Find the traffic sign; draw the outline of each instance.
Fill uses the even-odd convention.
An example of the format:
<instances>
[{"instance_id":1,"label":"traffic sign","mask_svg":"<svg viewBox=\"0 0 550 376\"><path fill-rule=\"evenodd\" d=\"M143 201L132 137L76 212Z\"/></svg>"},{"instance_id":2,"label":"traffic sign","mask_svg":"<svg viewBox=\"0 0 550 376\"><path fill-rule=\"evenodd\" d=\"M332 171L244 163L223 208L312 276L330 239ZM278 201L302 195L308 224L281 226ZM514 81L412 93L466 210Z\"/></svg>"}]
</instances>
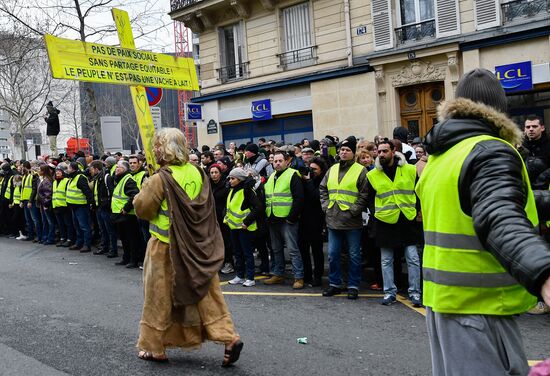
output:
<instances>
[{"instance_id":1,"label":"traffic sign","mask_svg":"<svg viewBox=\"0 0 550 376\"><path fill-rule=\"evenodd\" d=\"M161 88L145 87L146 92L148 101L150 106L154 106L158 104L161 100L163 95L163 92Z\"/></svg>"}]
</instances>

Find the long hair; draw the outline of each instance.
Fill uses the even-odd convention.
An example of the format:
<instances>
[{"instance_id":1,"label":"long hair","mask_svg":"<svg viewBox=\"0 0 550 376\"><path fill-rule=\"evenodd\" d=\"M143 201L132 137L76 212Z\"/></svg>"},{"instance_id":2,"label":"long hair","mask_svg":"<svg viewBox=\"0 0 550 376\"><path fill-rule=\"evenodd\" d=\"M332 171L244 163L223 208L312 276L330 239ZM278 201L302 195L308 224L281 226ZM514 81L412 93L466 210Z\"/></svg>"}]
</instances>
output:
<instances>
[{"instance_id":1,"label":"long hair","mask_svg":"<svg viewBox=\"0 0 550 376\"><path fill-rule=\"evenodd\" d=\"M164 128L156 133L153 139L153 145L159 150L159 155L156 155L157 162L161 165L165 164L172 165L181 165L186 164L189 160L187 142L183 133L178 128Z\"/></svg>"}]
</instances>

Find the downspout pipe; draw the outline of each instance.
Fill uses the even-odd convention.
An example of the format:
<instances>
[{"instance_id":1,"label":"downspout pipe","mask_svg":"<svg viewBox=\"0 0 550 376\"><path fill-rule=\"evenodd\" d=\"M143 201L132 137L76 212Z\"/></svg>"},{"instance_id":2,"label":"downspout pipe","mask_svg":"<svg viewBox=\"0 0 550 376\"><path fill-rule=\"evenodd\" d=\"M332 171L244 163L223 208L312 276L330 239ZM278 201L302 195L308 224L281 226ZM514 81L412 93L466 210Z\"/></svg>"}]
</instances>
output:
<instances>
[{"instance_id":1,"label":"downspout pipe","mask_svg":"<svg viewBox=\"0 0 550 376\"><path fill-rule=\"evenodd\" d=\"M344 6L345 26L346 36L347 48L346 52L348 60L348 67L353 67L353 53L351 29L350 10L350 5L349 0L344 0Z\"/></svg>"}]
</instances>

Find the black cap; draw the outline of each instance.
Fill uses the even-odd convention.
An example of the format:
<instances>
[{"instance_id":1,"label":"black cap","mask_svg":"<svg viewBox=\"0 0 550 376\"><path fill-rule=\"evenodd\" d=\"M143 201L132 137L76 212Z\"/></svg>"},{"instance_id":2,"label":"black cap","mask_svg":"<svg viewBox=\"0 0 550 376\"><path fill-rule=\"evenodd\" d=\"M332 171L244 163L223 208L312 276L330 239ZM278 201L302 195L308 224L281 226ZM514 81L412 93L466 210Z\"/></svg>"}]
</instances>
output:
<instances>
[{"instance_id":1,"label":"black cap","mask_svg":"<svg viewBox=\"0 0 550 376\"><path fill-rule=\"evenodd\" d=\"M505 113L507 110L507 103L505 91L495 75L489 70L481 68L477 68L464 74L464 75L458 82L455 94L456 98L461 97L469 99L475 102L481 103L490 106L499 111Z\"/></svg>"}]
</instances>

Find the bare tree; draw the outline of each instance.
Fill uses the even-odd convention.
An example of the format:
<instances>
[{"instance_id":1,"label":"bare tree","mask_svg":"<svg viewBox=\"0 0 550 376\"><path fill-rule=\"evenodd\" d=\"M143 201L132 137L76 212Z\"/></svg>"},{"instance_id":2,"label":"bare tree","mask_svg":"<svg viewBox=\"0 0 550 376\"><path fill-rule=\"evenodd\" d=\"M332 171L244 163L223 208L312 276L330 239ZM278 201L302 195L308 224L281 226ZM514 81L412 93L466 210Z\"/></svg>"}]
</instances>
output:
<instances>
[{"instance_id":1,"label":"bare tree","mask_svg":"<svg viewBox=\"0 0 550 376\"><path fill-rule=\"evenodd\" d=\"M10 33L0 33L0 109L4 111L9 115L14 127L14 132L19 135L21 151L22 156L26 158L25 131L30 125L35 124L44 113L45 104L48 99L52 86L52 78L48 66L46 52L43 47L42 40L30 35L28 31L20 27L14 27Z\"/></svg>"},{"instance_id":2,"label":"bare tree","mask_svg":"<svg viewBox=\"0 0 550 376\"><path fill-rule=\"evenodd\" d=\"M0 15L21 25L28 30L38 35L50 34L73 39L77 37L80 41L89 41L100 42L116 33L116 29L110 15L110 10L114 7L124 7L128 2L110 0L0 0ZM156 33L168 26L171 22L160 22L161 16L167 11L158 6L159 1L149 0L132 0L131 5L132 9L137 10L131 14L131 24L133 25L135 38L146 40L155 38ZM83 82L83 87L86 94L89 110L87 122L91 124L94 147L97 152L103 151L103 144L95 94L91 83Z\"/></svg>"}]
</instances>

